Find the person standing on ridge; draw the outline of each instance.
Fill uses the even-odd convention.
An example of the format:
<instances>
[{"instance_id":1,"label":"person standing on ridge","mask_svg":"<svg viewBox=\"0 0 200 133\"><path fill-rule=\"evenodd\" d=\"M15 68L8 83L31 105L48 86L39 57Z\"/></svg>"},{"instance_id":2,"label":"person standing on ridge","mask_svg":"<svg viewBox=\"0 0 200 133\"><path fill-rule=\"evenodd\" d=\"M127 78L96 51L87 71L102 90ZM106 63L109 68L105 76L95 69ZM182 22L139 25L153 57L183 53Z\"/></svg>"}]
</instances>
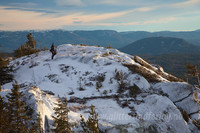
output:
<instances>
[{"instance_id":1,"label":"person standing on ridge","mask_svg":"<svg viewBox=\"0 0 200 133\"><path fill-rule=\"evenodd\" d=\"M57 54L54 43L53 42L50 50L52 54L52 60L56 54Z\"/></svg>"}]
</instances>

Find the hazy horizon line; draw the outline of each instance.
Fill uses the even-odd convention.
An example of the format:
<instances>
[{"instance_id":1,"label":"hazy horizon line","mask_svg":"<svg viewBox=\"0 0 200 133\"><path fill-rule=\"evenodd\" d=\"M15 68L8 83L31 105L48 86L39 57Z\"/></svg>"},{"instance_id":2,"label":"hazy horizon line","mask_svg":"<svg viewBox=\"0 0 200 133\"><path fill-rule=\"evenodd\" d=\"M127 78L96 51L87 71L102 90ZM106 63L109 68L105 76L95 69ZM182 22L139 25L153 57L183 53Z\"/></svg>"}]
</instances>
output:
<instances>
[{"instance_id":1,"label":"hazy horizon line","mask_svg":"<svg viewBox=\"0 0 200 133\"><path fill-rule=\"evenodd\" d=\"M159 30L155 31L141 30L133 30L121 31L113 29L96 29L86 30L82 29L78 30L80 29L75 30L59 29L46 29L46 30L44 29L40 30L36 29L28 30L0 30L0 32L21 32L28 31L26 32L31 31L36 32L51 31L59 31L57 30L63 31L67 31L71 32L76 31L109 31L124 32L185 32L196 31L200 31L200 27L199 29L193 30Z\"/></svg>"}]
</instances>

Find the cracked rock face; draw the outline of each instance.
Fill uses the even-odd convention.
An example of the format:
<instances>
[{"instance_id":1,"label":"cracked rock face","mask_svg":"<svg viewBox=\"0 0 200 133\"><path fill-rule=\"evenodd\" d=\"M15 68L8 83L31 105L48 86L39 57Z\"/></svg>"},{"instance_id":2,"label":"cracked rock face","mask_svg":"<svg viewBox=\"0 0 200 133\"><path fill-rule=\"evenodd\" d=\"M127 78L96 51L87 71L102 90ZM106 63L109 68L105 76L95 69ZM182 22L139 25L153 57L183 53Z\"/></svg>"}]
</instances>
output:
<instances>
[{"instance_id":1,"label":"cracked rock face","mask_svg":"<svg viewBox=\"0 0 200 133\"><path fill-rule=\"evenodd\" d=\"M50 128L53 128L52 114L54 116L54 109L58 94L62 97L66 96L68 100L70 112L69 114L70 122L74 123L78 126L72 128L76 132L82 131L80 125L80 114L87 119L90 105L95 105L95 110L98 114L99 126L102 131L110 133L122 132L126 133L127 132L150 132L157 133L164 132L176 133L180 132L184 133L199 132L198 128L192 123L192 120L199 119L198 90L192 86L173 76L168 74L149 64L139 57L126 54L114 49L108 49L100 47L88 46L83 46L67 44L65 45L60 45L57 49L57 54L53 60L51 60L51 53L48 51L43 51L35 55L35 54L14 60L11 63L16 71L14 75L15 78L21 86L21 90L25 95L24 99L27 104L31 106L35 113L40 112L42 117L43 123L48 123ZM3 90L0 93L3 97L12 89L12 83L9 83L2 86ZM198 95L194 99L194 92Z\"/></svg>"},{"instance_id":2,"label":"cracked rock face","mask_svg":"<svg viewBox=\"0 0 200 133\"><path fill-rule=\"evenodd\" d=\"M161 90L168 95L169 98L176 106L181 108L186 111L191 118L193 118L197 119L199 115L199 107L198 102L195 101L193 95L194 92L197 91L199 91L190 85L185 83L178 83L172 82L170 83L159 83L154 85L153 88L157 90Z\"/></svg>"}]
</instances>

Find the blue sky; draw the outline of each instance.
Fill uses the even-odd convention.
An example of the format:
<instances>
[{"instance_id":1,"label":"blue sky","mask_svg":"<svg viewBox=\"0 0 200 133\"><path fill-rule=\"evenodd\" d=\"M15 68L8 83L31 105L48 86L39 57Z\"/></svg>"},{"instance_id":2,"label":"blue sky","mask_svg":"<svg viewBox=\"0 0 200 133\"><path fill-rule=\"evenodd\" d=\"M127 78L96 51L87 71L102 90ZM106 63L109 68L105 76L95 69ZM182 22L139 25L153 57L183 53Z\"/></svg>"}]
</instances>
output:
<instances>
[{"instance_id":1,"label":"blue sky","mask_svg":"<svg viewBox=\"0 0 200 133\"><path fill-rule=\"evenodd\" d=\"M200 0L30 0L0 0L0 30L8 30L12 31L21 30L49 30L53 29L76 30L103 30L105 29L121 31L190 31L200 29Z\"/></svg>"}]
</instances>

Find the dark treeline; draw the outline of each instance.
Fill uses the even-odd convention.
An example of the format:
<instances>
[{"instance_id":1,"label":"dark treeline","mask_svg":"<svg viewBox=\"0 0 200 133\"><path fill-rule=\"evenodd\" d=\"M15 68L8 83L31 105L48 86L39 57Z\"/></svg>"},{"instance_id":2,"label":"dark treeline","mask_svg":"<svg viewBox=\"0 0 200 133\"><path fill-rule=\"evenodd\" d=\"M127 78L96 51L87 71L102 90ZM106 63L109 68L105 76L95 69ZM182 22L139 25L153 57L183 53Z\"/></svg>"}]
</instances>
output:
<instances>
[{"instance_id":1,"label":"dark treeline","mask_svg":"<svg viewBox=\"0 0 200 133\"><path fill-rule=\"evenodd\" d=\"M149 63L153 64L157 64L163 67L165 71L166 72L174 75L180 78L181 78L186 81L187 77L187 69L185 67L185 63L189 63L193 65L197 64L197 68L200 68L200 54L164 54L155 56L149 55L140 55L143 59L147 60ZM192 84L196 84L196 79L193 79L191 76L191 80L189 82Z\"/></svg>"}]
</instances>

